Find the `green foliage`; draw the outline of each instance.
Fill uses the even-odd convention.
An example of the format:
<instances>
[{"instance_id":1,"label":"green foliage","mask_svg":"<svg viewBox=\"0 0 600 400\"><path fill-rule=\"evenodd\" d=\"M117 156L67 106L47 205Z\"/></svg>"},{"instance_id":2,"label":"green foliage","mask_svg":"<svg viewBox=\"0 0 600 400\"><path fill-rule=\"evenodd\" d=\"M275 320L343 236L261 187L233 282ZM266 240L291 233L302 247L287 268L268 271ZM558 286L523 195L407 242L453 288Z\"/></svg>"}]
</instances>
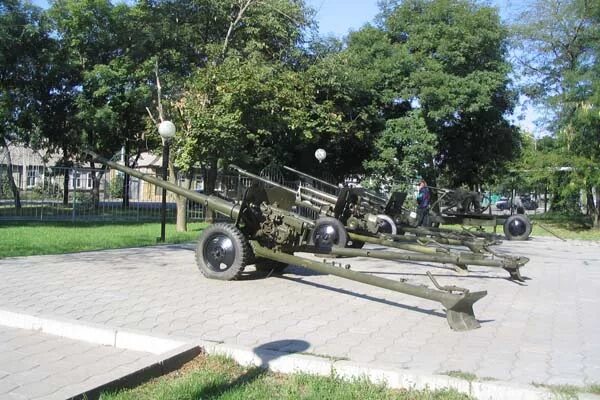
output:
<instances>
[{"instance_id":1,"label":"green foliage","mask_svg":"<svg viewBox=\"0 0 600 400\"><path fill-rule=\"evenodd\" d=\"M160 0L117 3L107 0L55 0L46 14L26 7L8 16L23 18L39 29L31 42L16 43L21 31L0 30L17 54L33 54L36 61L28 80L42 83L18 104L38 104L36 116L34 133L48 147L62 150L66 162L78 158L82 146L92 147L105 156L124 148L133 154L160 146L155 123L148 118L146 107L156 117L159 75L164 118L175 120L179 133L171 148L176 167L185 172L198 163L211 171L232 161L256 168L282 162L320 176L323 169L339 179L349 175L374 174L374 180L391 187L408 181L413 175L435 176L442 172L449 183L479 184L485 174L500 169L506 161L518 153L520 136L504 119L515 99L507 88L509 68L505 60L505 31L494 9L469 0L417 0L382 3L382 17L375 26L368 25L350 34L345 42L321 39L305 42L314 27L314 12L301 0L226 0L180 1ZM0 103L8 124L15 124L16 103ZM315 148L324 147L329 155L322 165L313 161ZM36 22L46 19L53 24L51 30ZM8 64L12 69L24 64L23 59ZM14 89L16 82L7 82L1 88ZM26 119L20 117L19 124L26 128ZM21 4L15 0L4 3Z\"/></svg>"},{"instance_id":2,"label":"green foliage","mask_svg":"<svg viewBox=\"0 0 600 400\"><path fill-rule=\"evenodd\" d=\"M7 139L12 141L17 140L25 144L36 139L40 131L40 113L42 109L42 100L47 93L43 83L51 72L52 66L52 52L54 48L54 41L51 37L49 24L41 9L28 2L17 0L1 0L0 6L0 140Z\"/></svg>"},{"instance_id":3,"label":"green foliage","mask_svg":"<svg viewBox=\"0 0 600 400\"><path fill-rule=\"evenodd\" d=\"M124 175L120 173L116 173L110 180L109 187L109 193L112 199L113 198L123 198L124 180Z\"/></svg>"},{"instance_id":4,"label":"green foliage","mask_svg":"<svg viewBox=\"0 0 600 400\"><path fill-rule=\"evenodd\" d=\"M57 183L52 183L50 179L46 178L44 183L41 183L37 185L32 189L30 197L32 199L44 199L42 200L51 199L60 199L62 196L62 190L61 186Z\"/></svg>"},{"instance_id":5,"label":"green foliage","mask_svg":"<svg viewBox=\"0 0 600 400\"><path fill-rule=\"evenodd\" d=\"M504 119L504 115L512 111L515 96L508 89L510 66L505 59L507 32L502 25L495 9L468 1L435 0L431 1L415 0L404 2L390 12L383 22L387 32L397 45L405 47L410 55L412 68L399 97L410 100L412 106L420 107L429 130L437 135L438 141L436 164L446 176L446 180L454 186L477 184L517 154L520 140L518 131Z\"/></svg>"},{"instance_id":6,"label":"green foliage","mask_svg":"<svg viewBox=\"0 0 600 400\"><path fill-rule=\"evenodd\" d=\"M177 105L183 129L177 139L178 149L177 165L186 170L197 162L221 160L225 165L232 161L267 165L270 161L283 160L292 153L296 144L311 139L312 134L306 127L308 116L308 96L300 75L292 70L269 63L259 57L253 57L245 60L230 56L220 64L210 65L199 71L189 82L185 95Z\"/></svg>"},{"instance_id":7,"label":"green foliage","mask_svg":"<svg viewBox=\"0 0 600 400\"><path fill-rule=\"evenodd\" d=\"M588 199L592 199L592 188L596 186L596 196L600 195L600 167L600 149L597 144L600 140L600 84L597 78L600 71L600 7L596 2L585 0L558 1L554 0L536 0L514 28L517 50L522 68L520 72L528 77L523 89L527 95L539 104L543 105L549 116L548 127L554 138L552 150L543 156L543 161L552 165L555 170L564 167L569 167L570 173L552 173L552 184L556 206L566 212L574 195L581 189L585 191ZM595 224L600 227L600 204L588 209L596 215ZM540 162L530 159L524 159L525 164L535 164Z\"/></svg>"},{"instance_id":8,"label":"green foliage","mask_svg":"<svg viewBox=\"0 0 600 400\"><path fill-rule=\"evenodd\" d=\"M382 187L386 190L400 190L407 191L414 186L414 181L427 167L431 168L436 151L437 137L428 130L424 120L419 111L414 111L401 118L391 119L386 122L386 127L375 143L376 159L365 162L365 168L375 182L376 187Z\"/></svg>"},{"instance_id":9,"label":"green foliage","mask_svg":"<svg viewBox=\"0 0 600 400\"><path fill-rule=\"evenodd\" d=\"M14 195L12 191L10 183L8 177L6 174L2 174L1 176L0 174L0 198L5 199L13 199Z\"/></svg>"}]
</instances>

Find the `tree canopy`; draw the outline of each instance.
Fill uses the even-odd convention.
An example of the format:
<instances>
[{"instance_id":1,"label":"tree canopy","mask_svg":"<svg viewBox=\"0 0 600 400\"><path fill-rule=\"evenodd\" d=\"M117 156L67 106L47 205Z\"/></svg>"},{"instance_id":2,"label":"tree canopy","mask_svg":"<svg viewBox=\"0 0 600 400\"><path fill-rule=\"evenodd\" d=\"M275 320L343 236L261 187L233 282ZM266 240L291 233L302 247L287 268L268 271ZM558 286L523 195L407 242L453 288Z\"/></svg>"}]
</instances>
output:
<instances>
[{"instance_id":1,"label":"tree canopy","mask_svg":"<svg viewBox=\"0 0 600 400\"><path fill-rule=\"evenodd\" d=\"M578 190L585 189L589 213L595 215L595 225L599 226L600 204L594 205L594 187L596 200L600 197L600 112L600 4L590 0L539 0L532 3L531 9L524 13L514 28L515 34L514 44L520 73L524 78L523 91L530 99L544 110L548 116L544 125L552 136L553 147L543 154L523 160L527 169L535 169L540 159L551 165L552 170L571 171L568 173L554 173L552 189L555 193L554 209L579 209L578 201L572 201L573 197L578 198Z\"/></svg>"},{"instance_id":2,"label":"tree canopy","mask_svg":"<svg viewBox=\"0 0 600 400\"><path fill-rule=\"evenodd\" d=\"M198 165L211 172L233 161L257 169L272 163L285 164L318 175L326 171L340 180L349 176L368 177L379 189L408 184L419 175L442 180L453 185L477 185L520 153L520 134L507 120L516 98L510 87L506 28L500 21L497 10L472 0L414 0L382 2L380 18L340 40L316 36L314 13L302 0L139 0L127 3L114 3L109 0L53 0L48 10L39 10L22 0L2 0L1 17L4 21L19 18L29 19L24 23L2 23L3 50L1 107L6 116L2 132L39 132L49 148L62 149L66 161L78 159L80 146L90 146L109 156L124 147L133 154L160 147L156 132L157 82L162 83L160 93L165 116L176 121L179 134L173 143L172 162L183 173ZM317 147L324 147L329 155L322 165L315 162L313 155ZM26 60L36 59L28 71L20 71ZM31 42L12 40L27 33ZM36 115L36 130L26 115ZM21 100L25 94L38 102Z\"/></svg>"}]
</instances>

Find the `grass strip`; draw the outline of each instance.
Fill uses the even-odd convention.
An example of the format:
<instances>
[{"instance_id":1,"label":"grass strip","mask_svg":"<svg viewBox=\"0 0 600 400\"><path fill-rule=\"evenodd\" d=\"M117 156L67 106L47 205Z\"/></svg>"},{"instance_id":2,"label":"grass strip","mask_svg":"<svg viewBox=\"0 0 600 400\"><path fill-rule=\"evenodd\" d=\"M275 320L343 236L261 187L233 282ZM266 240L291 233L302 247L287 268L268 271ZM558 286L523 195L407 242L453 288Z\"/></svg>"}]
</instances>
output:
<instances>
[{"instance_id":1,"label":"grass strip","mask_svg":"<svg viewBox=\"0 0 600 400\"><path fill-rule=\"evenodd\" d=\"M471 397L452 390L431 391L405 390L393 390L381 385L373 384L364 379L346 381L336 376L322 377L306 374L285 375L268 372L262 369L241 367L228 357L201 355L187 364L181 369L165 376L155 379L135 388L114 393L103 393L101 400L134 400L165 399L174 400L221 399L225 400L268 399L322 399L391 400L467 400Z\"/></svg>"},{"instance_id":2,"label":"grass strip","mask_svg":"<svg viewBox=\"0 0 600 400\"><path fill-rule=\"evenodd\" d=\"M97 250L112 249L155 245L160 234L160 223L109 223L105 222L97 223L43 222L1 222L0 227L0 258L19 256L58 254ZM187 242L195 240L207 223L189 223L187 232L175 232L175 224L166 224L165 242L171 244Z\"/></svg>"}]
</instances>

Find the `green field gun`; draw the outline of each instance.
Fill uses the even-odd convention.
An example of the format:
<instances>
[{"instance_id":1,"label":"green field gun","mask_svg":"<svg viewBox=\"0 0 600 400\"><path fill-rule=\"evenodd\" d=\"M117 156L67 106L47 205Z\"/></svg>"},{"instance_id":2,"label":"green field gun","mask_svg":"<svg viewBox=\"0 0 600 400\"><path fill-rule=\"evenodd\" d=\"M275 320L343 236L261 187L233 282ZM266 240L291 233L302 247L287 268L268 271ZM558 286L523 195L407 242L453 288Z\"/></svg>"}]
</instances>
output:
<instances>
[{"instance_id":1,"label":"green field gun","mask_svg":"<svg viewBox=\"0 0 600 400\"><path fill-rule=\"evenodd\" d=\"M384 214L390 217L396 225L397 233L407 233L419 237L418 241L451 245L466 246L474 252L494 254L494 251L488 251L489 246L501 243L500 235L473 230L466 230L460 231L451 229L427 227L413 227L410 220L414 219L410 210L403 206L407 196L406 192L392 192L388 199L364 189L355 189L355 191L362 194L362 207L371 207L371 214ZM313 184L329 189L327 190L335 195L329 194L328 198L331 206L343 188L287 166L282 167ZM302 186L304 191L320 191ZM396 240L417 240L411 237Z\"/></svg>"},{"instance_id":2,"label":"green field gun","mask_svg":"<svg viewBox=\"0 0 600 400\"><path fill-rule=\"evenodd\" d=\"M468 265L474 265L506 269L512 280L523 281L519 269L528 262L528 258L491 254L483 254L481 249L486 248L477 246L477 240L465 241L445 239L447 244L462 245L472 245L472 253L456 252L435 241L434 246L428 246L427 239L422 242L396 234L396 225L390 216L383 214L371 214L372 207L361 203L360 196L362 189L342 188L339 197L310 188L300 187L297 191L252 173L232 164L230 168L247 177L277 190L278 196L274 201L279 205L285 204L288 211L293 210L291 206L304 207L316 212L320 216L315 223L314 233L315 243L328 237L327 230L333 225L337 225L336 232L343 232L344 237L335 238L346 245L331 249L328 245L327 251L338 256L362 256L399 261L413 261L432 262L455 265L458 271L466 273ZM361 250L365 243L377 244L419 254L409 254L405 252L378 250Z\"/></svg>"},{"instance_id":3,"label":"green field gun","mask_svg":"<svg viewBox=\"0 0 600 400\"><path fill-rule=\"evenodd\" d=\"M473 304L485 296L487 291L471 292L467 289L454 286L441 286L432 275L428 274L435 288L383 278L355 271L348 265L343 266L334 262L321 262L294 255L294 253L308 250L324 254L333 254L332 250L345 246L346 230L327 218L315 221L298 215L279 207L278 199L286 198L280 188L264 188L254 185L246 191L241 201L235 202L215 196L202 194L182 188L175 184L140 172L108 160L91 151L85 151L88 155L109 167L175 193L200 204L231 219L233 223L216 223L203 230L197 242L195 256L198 268L208 278L222 280L233 280L239 278L246 267L254 264L257 270L266 268L281 269L290 264L325 274L332 275L437 302L446 309L446 319L451 328L458 331L472 330L481 326L474 315ZM320 228L320 235L315 233Z\"/></svg>"}]
</instances>

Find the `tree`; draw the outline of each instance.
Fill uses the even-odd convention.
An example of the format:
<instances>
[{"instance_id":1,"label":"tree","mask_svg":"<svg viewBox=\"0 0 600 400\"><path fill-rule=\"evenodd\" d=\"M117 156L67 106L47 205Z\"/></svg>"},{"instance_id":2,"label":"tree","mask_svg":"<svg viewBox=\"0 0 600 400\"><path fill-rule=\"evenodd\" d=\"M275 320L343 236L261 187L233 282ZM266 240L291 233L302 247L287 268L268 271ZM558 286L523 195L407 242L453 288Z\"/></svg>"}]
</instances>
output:
<instances>
[{"instance_id":1,"label":"tree","mask_svg":"<svg viewBox=\"0 0 600 400\"><path fill-rule=\"evenodd\" d=\"M504 118L512 109L516 97L509 89L510 66L505 60L507 31L501 23L496 10L467 0L411 0L402 2L392 1L382 2L380 15L376 26L367 26L349 35L345 49L326 57L313 68L321 71L316 87L320 94L315 101L325 116L330 111L339 117L339 122L328 126L326 118L322 118L326 143L334 149L333 171L362 174L366 171L374 175L377 182L386 182L387 186L404 185L421 175L431 180L441 173L451 185L479 185L490 174L499 170L519 153L520 139L519 131ZM340 142L350 144L339 156L335 156Z\"/></svg>"},{"instance_id":2,"label":"tree","mask_svg":"<svg viewBox=\"0 0 600 400\"><path fill-rule=\"evenodd\" d=\"M48 22L39 8L17 0L0 0L0 144L3 148L8 167L7 175L17 209L21 208L19 191L14 181L9 148L9 143L15 142L27 145L39 140L41 127L40 114L43 99L47 89L44 83L52 69L51 59L54 41L51 37Z\"/></svg>"},{"instance_id":3,"label":"tree","mask_svg":"<svg viewBox=\"0 0 600 400\"><path fill-rule=\"evenodd\" d=\"M582 186L587 194L589 207L594 217L594 226L600 227L600 204L594 205L592 191L595 187L596 200L600 198L600 170L596 167L600 162L600 151L597 145L600 140L600 88L598 82L600 70L599 60L600 24L600 5L590 0L538 0L531 5L531 9L523 15L515 26L516 55L521 74L527 75L524 91L532 100L543 107L550 116L547 127L559 143L560 166L570 165L575 172L565 177L562 187Z\"/></svg>"},{"instance_id":4,"label":"tree","mask_svg":"<svg viewBox=\"0 0 600 400\"><path fill-rule=\"evenodd\" d=\"M415 110L402 117L388 120L385 129L375 142L376 158L365 162L366 171L373 173L369 177L374 179L376 188L383 187L386 191L397 190L409 191L414 185L410 178L415 177L432 165L436 153L437 137L429 131L419 110Z\"/></svg>"},{"instance_id":5,"label":"tree","mask_svg":"<svg viewBox=\"0 0 600 400\"><path fill-rule=\"evenodd\" d=\"M478 185L490 174L518 154L519 142L519 133L516 128L508 123L504 116L512 111L515 96L509 89L509 78L510 66L506 60L506 44L508 33L500 21L497 10L466 0L407 0L388 14L383 23L388 35L410 54L412 69L399 96L409 100L414 107L420 108L429 130L438 136L438 152L435 165L446 175L447 181L453 185Z\"/></svg>"},{"instance_id":6,"label":"tree","mask_svg":"<svg viewBox=\"0 0 600 400\"><path fill-rule=\"evenodd\" d=\"M176 164L182 171L188 171L197 163L201 164L205 172L205 193L213 193L218 165L227 165L234 155L238 161L247 162L264 159L275 152L267 150L256 153L258 149L268 149L267 143L281 143L278 139L296 135L292 119L297 118L305 99L294 89L299 81L292 70L295 48L301 39L302 29L307 23L308 14L302 2L285 0L272 0L261 2L253 0L236 0L222 3L230 12L223 14L228 18L215 20L214 31L225 33L218 40L206 46L206 61L189 79L182 94L176 104L183 129L175 144Z\"/></svg>"}]
</instances>

